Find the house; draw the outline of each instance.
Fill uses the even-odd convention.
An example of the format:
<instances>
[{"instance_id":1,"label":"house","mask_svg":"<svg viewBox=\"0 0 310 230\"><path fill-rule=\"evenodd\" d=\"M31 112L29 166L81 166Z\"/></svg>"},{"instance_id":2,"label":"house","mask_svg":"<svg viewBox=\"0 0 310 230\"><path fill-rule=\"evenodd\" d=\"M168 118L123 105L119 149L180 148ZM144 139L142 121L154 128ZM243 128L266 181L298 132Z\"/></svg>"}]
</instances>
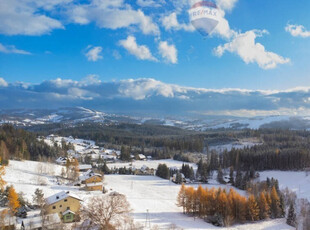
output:
<instances>
[{"instance_id":1,"label":"house","mask_svg":"<svg viewBox=\"0 0 310 230\"><path fill-rule=\"evenodd\" d=\"M152 160L152 156L147 156L147 160Z\"/></svg>"},{"instance_id":2,"label":"house","mask_svg":"<svg viewBox=\"0 0 310 230\"><path fill-rule=\"evenodd\" d=\"M82 174L79 178L79 179L81 182L81 184L85 184L85 189L88 191L98 191L96 190L102 191L102 185L103 187L102 180L102 176L101 174L95 173L91 170L88 170L88 171Z\"/></svg>"},{"instance_id":3,"label":"house","mask_svg":"<svg viewBox=\"0 0 310 230\"><path fill-rule=\"evenodd\" d=\"M81 172L85 172L93 168L92 167L92 166L88 164L81 164L83 165L79 165L79 171Z\"/></svg>"},{"instance_id":4,"label":"house","mask_svg":"<svg viewBox=\"0 0 310 230\"><path fill-rule=\"evenodd\" d=\"M16 218L14 215L13 217L9 215L9 210L6 208L0 208L0 229L3 230L12 230L16 229Z\"/></svg>"},{"instance_id":5,"label":"house","mask_svg":"<svg viewBox=\"0 0 310 230\"><path fill-rule=\"evenodd\" d=\"M65 157L58 157L60 158L56 159L56 163L61 165L65 165L67 161L67 158Z\"/></svg>"},{"instance_id":6,"label":"house","mask_svg":"<svg viewBox=\"0 0 310 230\"><path fill-rule=\"evenodd\" d=\"M137 154L139 155L137 156L139 160L146 160L146 159L145 155L141 154Z\"/></svg>"},{"instance_id":7,"label":"house","mask_svg":"<svg viewBox=\"0 0 310 230\"><path fill-rule=\"evenodd\" d=\"M47 198L46 201L47 206L46 210L48 214L50 214L57 213L61 219L67 222L72 222L78 219L79 217L80 205L81 199L74 195L68 192L63 191ZM69 220L69 219L64 220L64 214L67 214L66 210L70 210L73 214L74 212L73 218Z\"/></svg>"},{"instance_id":8,"label":"house","mask_svg":"<svg viewBox=\"0 0 310 230\"><path fill-rule=\"evenodd\" d=\"M100 156L100 158L107 161L108 162L115 162L117 158L116 156L108 155L104 154L106 153L101 153Z\"/></svg>"},{"instance_id":9,"label":"house","mask_svg":"<svg viewBox=\"0 0 310 230\"><path fill-rule=\"evenodd\" d=\"M98 173L94 173L92 170L88 170L88 171L82 174L79 178L79 179L83 185L84 184L91 183L102 182L102 175Z\"/></svg>"},{"instance_id":10,"label":"house","mask_svg":"<svg viewBox=\"0 0 310 230\"><path fill-rule=\"evenodd\" d=\"M21 230L40 230L44 228L45 229L57 229L59 226L60 228L61 220L58 214L56 213L52 214L49 214L43 217L40 215L41 216L36 216L25 219L22 220L21 225Z\"/></svg>"},{"instance_id":11,"label":"house","mask_svg":"<svg viewBox=\"0 0 310 230\"><path fill-rule=\"evenodd\" d=\"M88 191L102 191L103 189L103 183L101 182L96 182L94 183L86 183L85 185L85 189Z\"/></svg>"},{"instance_id":12,"label":"house","mask_svg":"<svg viewBox=\"0 0 310 230\"><path fill-rule=\"evenodd\" d=\"M62 217L64 223L70 223L74 221L76 213L70 210L65 210L67 211L63 212Z\"/></svg>"},{"instance_id":13,"label":"house","mask_svg":"<svg viewBox=\"0 0 310 230\"><path fill-rule=\"evenodd\" d=\"M145 165L144 165L139 169L134 169L135 175L155 175L155 170L152 168L150 168Z\"/></svg>"}]
</instances>

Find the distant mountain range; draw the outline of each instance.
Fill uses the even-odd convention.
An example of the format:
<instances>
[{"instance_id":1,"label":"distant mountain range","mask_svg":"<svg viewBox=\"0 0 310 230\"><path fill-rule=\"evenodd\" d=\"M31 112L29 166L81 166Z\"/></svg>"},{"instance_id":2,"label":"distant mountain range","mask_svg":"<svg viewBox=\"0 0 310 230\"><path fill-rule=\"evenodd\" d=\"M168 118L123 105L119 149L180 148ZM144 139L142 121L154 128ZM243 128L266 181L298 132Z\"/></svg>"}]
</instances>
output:
<instances>
[{"instance_id":1,"label":"distant mountain range","mask_svg":"<svg viewBox=\"0 0 310 230\"><path fill-rule=\"evenodd\" d=\"M135 124L149 124L171 126L192 130L201 131L212 129L246 129L273 128L296 129L310 129L310 117L284 116L267 116L248 118L240 117L218 116L208 116L202 119L166 117L162 118L156 117L142 117L108 113L85 108L83 107L68 107L66 108L45 110L41 109L25 109L3 110L0 111L0 124L7 123L13 124L19 126L30 126L57 123L69 123L73 124L83 122L97 122L107 124L132 123Z\"/></svg>"}]
</instances>

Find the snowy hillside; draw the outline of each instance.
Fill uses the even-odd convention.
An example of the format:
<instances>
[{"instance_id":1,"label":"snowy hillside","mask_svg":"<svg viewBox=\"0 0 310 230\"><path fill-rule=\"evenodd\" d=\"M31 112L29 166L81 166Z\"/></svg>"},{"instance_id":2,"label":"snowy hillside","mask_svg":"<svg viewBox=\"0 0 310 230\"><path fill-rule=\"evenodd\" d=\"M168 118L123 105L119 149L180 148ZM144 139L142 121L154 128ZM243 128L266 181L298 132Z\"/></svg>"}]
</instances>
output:
<instances>
[{"instance_id":1,"label":"snowy hillside","mask_svg":"<svg viewBox=\"0 0 310 230\"><path fill-rule=\"evenodd\" d=\"M229 129L243 129L247 128L252 129L258 129L264 126L270 127L268 126L283 127L293 129L304 129L310 128L310 122L309 117L272 116L254 117L246 118L242 117L218 116L208 116L196 118L192 117L149 117L107 113L81 107L75 107L71 108L67 108L47 110L24 109L18 110L0 110L0 124L5 123L14 124L20 126L30 126L57 123L69 123L73 125L80 122L93 122L105 124L117 124L121 123L144 124L148 124L170 126L177 127L190 130L203 131L210 129L220 129L224 128Z\"/></svg>"},{"instance_id":2,"label":"snowy hillside","mask_svg":"<svg viewBox=\"0 0 310 230\"><path fill-rule=\"evenodd\" d=\"M136 176L114 175L105 175L105 187L110 191L116 191L126 195L133 211L132 214L135 220L145 226L146 222L146 214L148 209L148 225L153 226L157 225L161 229L166 229L173 224L183 229L220 229L201 220L190 217L182 214L182 209L176 205L176 199L180 186L154 176ZM64 185L58 185L54 176L60 174L62 166L51 164L28 161L10 161L9 165L6 169L5 179L9 185L13 185L18 192L23 192L28 200L32 201L32 196L36 188L42 189L46 197L66 189L67 190L79 196L86 203L89 198L96 195L102 195L100 191L92 192L81 191L76 187ZM255 230L259 229L278 230L289 230L294 229L285 224L285 219L278 219L269 221L257 222L252 224L238 225L224 229L237 230ZM208 187L221 187L229 189L229 186L218 185L216 182L206 185ZM178 165L176 161L165 162L171 165L179 166L183 163L181 161ZM45 181L45 185L38 185L38 181ZM43 165L43 174L38 174L42 168ZM244 195L244 191L236 190L239 192ZM143 229L149 229L147 226ZM37 180L39 176L41 180Z\"/></svg>"}]
</instances>

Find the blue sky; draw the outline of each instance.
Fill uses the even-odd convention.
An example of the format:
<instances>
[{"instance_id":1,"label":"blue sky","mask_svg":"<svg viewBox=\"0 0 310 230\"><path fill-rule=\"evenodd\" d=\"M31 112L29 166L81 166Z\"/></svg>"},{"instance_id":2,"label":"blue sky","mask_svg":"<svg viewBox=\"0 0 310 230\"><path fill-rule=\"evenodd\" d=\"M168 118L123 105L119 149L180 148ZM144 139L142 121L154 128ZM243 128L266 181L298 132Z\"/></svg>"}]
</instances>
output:
<instances>
[{"instance_id":1,"label":"blue sky","mask_svg":"<svg viewBox=\"0 0 310 230\"><path fill-rule=\"evenodd\" d=\"M190 87L212 89L234 88L252 90L284 90L299 87L310 87L309 77L310 69L309 61L310 53L310 0L216 0L220 14L219 24L210 36L204 38L191 26L187 12L190 6L188 0L85 0L81 1L67 0L10 0L0 0L0 86L18 82L37 84L58 78L79 81L90 75L94 75L103 82L119 81L123 79L133 79L150 78L164 83Z\"/></svg>"}]
</instances>

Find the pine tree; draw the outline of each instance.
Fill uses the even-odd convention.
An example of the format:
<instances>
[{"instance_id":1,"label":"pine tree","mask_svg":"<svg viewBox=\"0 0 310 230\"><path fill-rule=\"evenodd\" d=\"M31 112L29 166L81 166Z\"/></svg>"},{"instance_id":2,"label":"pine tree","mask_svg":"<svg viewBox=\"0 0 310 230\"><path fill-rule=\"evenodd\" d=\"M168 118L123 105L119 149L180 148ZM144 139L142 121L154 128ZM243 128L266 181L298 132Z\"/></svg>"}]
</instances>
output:
<instances>
[{"instance_id":1,"label":"pine tree","mask_svg":"<svg viewBox=\"0 0 310 230\"><path fill-rule=\"evenodd\" d=\"M224 184L225 182L223 178L223 172L221 167L219 167L218 171L217 180L220 184Z\"/></svg>"},{"instance_id":2,"label":"pine tree","mask_svg":"<svg viewBox=\"0 0 310 230\"><path fill-rule=\"evenodd\" d=\"M0 191L3 191L4 189L4 187L6 183L3 178L5 174L5 169L4 165L0 165ZM1 156L0 158L0 163L1 161Z\"/></svg>"},{"instance_id":3,"label":"pine tree","mask_svg":"<svg viewBox=\"0 0 310 230\"><path fill-rule=\"evenodd\" d=\"M43 207L44 201L44 194L42 190L37 188L34 193L33 197L33 201L37 206L42 207Z\"/></svg>"},{"instance_id":4,"label":"pine tree","mask_svg":"<svg viewBox=\"0 0 310 230\"><path fill-rule=\"evenodd\" d=\"M259 216L261 220L266 219L269 217L269 212L270 208L267 201L265 194L265 192L261 192L259 198L258 206L259 205L260 212Z\"/></svg>"},{"instance_id":5,"label":"pine tree","mask_svg":"<svg viewBox=\"0 0 310 230\"><path fill-rule=\"evenodd\" d=\"M291 203L289 207L289 209L286 223L291 226L296 227L296 215L293 203Z\"/></svg>"},{"instance_id":6,"label":"pine tree","mask_svg":"<svg viewBox=\"0 0 310 230\"><path fill-rule=\"evenodd\" d=\"M20 204L18 200L18 195L15 190L13 186L11 186L10 188L9 186L8 193L8 205L10 210L12 214L15 214L20 206Z\"/></svg>"},{"instance_id":7,"label":"pine tree","mask_svg":"<svg viewBox=\"0 0 310 230\"><path fill-rule=\"evenodd\" d=\"M258 205L256 201L254 196L252 195L250 195L248 199L248 214L249 220L254 221L260 220L259 219L259 214L260 210Z\"/></svg>"},{"instance_id":8,"label":"pine tree","mask_svg":"<svg viewBox=\"0 0 310 230\"><path fill-rule=\"evenodd\" d=\"M235 183L234 180L234 170L232 166L230 168L230 182L233 187Z\"/></svg>"}]
</instances>

